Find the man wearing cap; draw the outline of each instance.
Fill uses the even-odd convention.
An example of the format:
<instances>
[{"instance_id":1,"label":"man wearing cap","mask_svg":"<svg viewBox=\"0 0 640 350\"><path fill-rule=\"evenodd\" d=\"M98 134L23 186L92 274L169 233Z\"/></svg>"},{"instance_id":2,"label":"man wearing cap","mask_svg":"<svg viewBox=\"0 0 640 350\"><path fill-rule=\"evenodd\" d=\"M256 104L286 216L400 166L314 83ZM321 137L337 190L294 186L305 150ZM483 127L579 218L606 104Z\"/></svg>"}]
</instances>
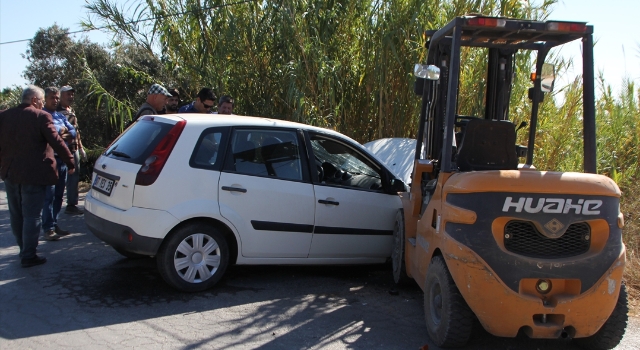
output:
<instances>
[{"instance_id":1,"label":"man wearing cap","mask_svg":"<svg viewBox=\"0 0 640 350\"><path fill-rule=\"evenodd\" d=\"M71 232L61 229L58 225L58 215L60 211L67 179L68 178L66 165L58 153L54 151L58 175L58 180L56 184L51 186L46 186L45 199L42 211L42 228L45 240L52 241L58 240L60 236L68 235ZM55 87L49 87L44 90L45 96L45 101L43 110L51 115L53 119L53 124L60 137L63 139L68 148L73 139L77 136L75 129L63 114L56 111L60 98L60 91Z\"/></svg>"},{"instance_id":2,"label":"man wearing cap","mask_svg":"<svg viewBox=\"0 0 640 350\"><path fill-rule=\"evenodd\" d=\"M147 98L145 103L143 103L133 118L132 123L142 116L147 115L158 115L161 110L163 109L167 102L167 98L173 96L162 85L158 84L153 84L150 88L147 94Z\"/></svg>"},{"instance_id":3,"label":"man wearing cap","mask_svg":"<svg viewBox=\"0 0 640 350\"><path fill-rule=\"evenodd\" d=\"M197 113L214 114L211 110L215 104L216 97L211 88L202 88L198 94L195 101L190 104L184 106L179 109L179 113Z\"/></svg>"},{"instance_id":4,"label":"man wearing cap","mask_svg":"<svg viewBox=\"0 0 640 350\"><path fill-rule=\"evenodd\" d=\"M74 157L75 173L68 173L66 185L67 193L67 205L64 213L72 215L84 215L83 211L77 207L79 196L78 191L80 168L80 157L86 160L86 153L83 147L81 140L77 117L71 106L75 98L75 91L73 87L67 85L60 88L60 101L58 105L57 111L66 117L69 123L75 128L76 136L68 143L68 147Z\"/></svg>"},{"instance_id":5,"label":"man wearing cap","mask_svg":"<svg viewBox=\"0 0 640 350\"><path fill-rule=\"evenodd\" d=\"M31 85L23 90L20 105L0 113L0 177L4 180L10 216L11 230L20 249L21 267L31 267L45 263L47 259L36 254L41 225L41 214L47 186L55 185L58 178L54 150L69 168L69 173L74 173L73 156L57 132L50 114L41 110L45 102L44 92L41 88Z\"/></svg>"}]
</instances>

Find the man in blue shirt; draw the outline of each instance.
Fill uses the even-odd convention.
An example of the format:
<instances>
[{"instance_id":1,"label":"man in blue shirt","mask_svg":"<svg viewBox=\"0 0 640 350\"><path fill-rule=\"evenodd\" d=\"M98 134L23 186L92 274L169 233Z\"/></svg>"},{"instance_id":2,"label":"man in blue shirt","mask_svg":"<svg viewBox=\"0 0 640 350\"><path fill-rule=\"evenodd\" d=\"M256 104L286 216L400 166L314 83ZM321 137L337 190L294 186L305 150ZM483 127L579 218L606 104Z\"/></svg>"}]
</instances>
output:
<instances>
[{"instance_id":1,"label":"man in blue shirt","mask_svg":"<svg viewBox=\"0 0 640 350\"><path fill-rule=\"evenodd\" d=\"M216 97L211 88L202 88L198 94L196 100L189 104L184 106L179 109L178 113L197 113L212 114L212 109L215 105Z\"/></svg>"},{"instance_id":2,"label":"man in blue shirt","mask_svg":"<svg viewBox=\"0 0 640 350\"><path fill-rule=\"evenodd\" d=\"M58 215L61 208L65 186L67 179L67 166L56 153L54 154L56 159L58 175L58 182L53 186L47 186L45 196L45 200L42 213L42 227L45 239L51 241L57 240L62 236L68 235L69 231L62 230L57 224ZM45 89L45 102L43 110L52 115L54 127L67 146L76 138L76 130L63 114L55 111L60 99L60 93L58 89L54 87L49 87Z\"/></svg>"}]
</instances>

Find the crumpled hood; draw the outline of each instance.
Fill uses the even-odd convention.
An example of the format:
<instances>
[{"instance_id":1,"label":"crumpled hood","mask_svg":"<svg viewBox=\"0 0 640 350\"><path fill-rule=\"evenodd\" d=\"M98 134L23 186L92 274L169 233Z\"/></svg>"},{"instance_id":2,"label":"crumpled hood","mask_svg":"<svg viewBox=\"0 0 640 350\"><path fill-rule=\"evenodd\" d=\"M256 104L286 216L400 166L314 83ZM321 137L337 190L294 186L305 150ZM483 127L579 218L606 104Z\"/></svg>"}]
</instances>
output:
<instances>
[{"instance_id":1,"label":"crumpled hood","mask_svg":"<svg viewBox=\"0 0 640 350\"><path fill-rule=\"evenodd\" d=\"M372 141L363 145L368 150L390 169L397 178L401 179L406 184L411 183L411 175L413 167L416 143L416 139L404 138L385 138Z\"/></svg>"}]
</instances>

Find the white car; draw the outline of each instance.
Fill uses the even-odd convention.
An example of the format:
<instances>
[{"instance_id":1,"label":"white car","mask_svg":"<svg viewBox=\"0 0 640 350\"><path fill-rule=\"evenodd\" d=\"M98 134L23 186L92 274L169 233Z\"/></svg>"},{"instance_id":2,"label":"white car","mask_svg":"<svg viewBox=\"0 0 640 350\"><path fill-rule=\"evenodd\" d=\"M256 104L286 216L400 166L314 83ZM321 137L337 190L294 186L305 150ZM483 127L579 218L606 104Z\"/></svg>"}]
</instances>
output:
<instances>
[{"instance_id":1,"label":"white car","mask_svg":"<svg viewBox=\"0 0 640 350\"><path fill-rule=\"evenodd\" d=\"M334 131L286 121L238 116L179 114L142 117L113 142L95 163L91 190L86 197L85 221L94 234L125 256L156 256L159 271L167 283L182 291L199 291L209 288L219 281L229 264L353 264L384 263L391 254L395 216L402 204L396 192L405 191L405 185L362 146L355 141Z\"/></svg>"}]
</instances>

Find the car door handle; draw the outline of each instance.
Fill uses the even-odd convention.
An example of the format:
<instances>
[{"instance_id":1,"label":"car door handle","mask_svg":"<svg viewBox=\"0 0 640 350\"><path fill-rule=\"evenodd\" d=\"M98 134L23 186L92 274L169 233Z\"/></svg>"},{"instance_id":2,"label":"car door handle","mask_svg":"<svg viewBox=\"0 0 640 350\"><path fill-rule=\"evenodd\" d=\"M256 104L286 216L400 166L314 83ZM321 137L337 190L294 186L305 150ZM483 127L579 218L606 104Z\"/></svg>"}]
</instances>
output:
<instances>
[{"instance_id":1,"label":"car door handle","mask_svg":"<svg viewBox=\"0 0 640 350\"><path fill-rule=\"evenodd\" d=\"M246 193L247 191L246 189L242 188L226 186L222 186L221 189L227 191L233 192L237 192Z\"/></svg>"},{"instance_id":2,"label":"car door handle","mask_svg":"<svg viewBox=\"0 0 640 350\"><path fill-rule=\"evenodd\" d=\"M318 200L318 203L324 204L335 205L339 205L339 202L335 201L325 200L320 199L322 200Z\"/></svg>"}]
</instances>

